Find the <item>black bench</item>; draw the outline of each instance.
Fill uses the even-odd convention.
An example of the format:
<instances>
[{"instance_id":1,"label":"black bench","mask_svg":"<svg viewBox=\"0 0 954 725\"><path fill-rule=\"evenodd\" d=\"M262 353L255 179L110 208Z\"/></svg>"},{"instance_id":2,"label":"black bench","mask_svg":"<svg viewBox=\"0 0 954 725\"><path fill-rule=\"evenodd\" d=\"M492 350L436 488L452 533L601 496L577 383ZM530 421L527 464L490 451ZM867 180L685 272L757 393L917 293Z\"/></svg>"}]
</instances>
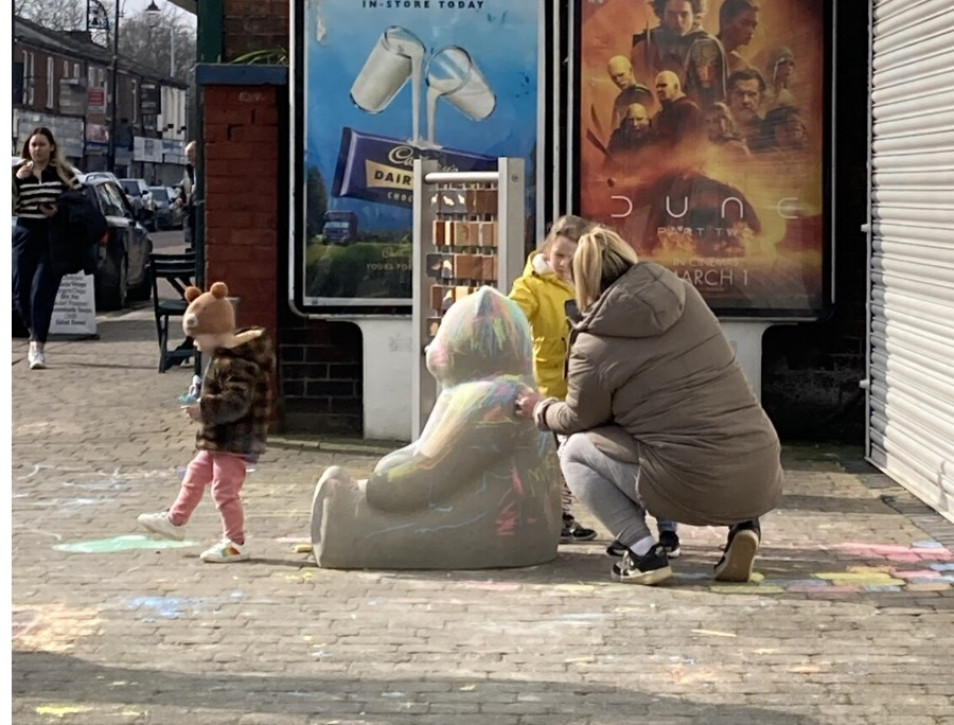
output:
<instances>
[{"instance_id":1,"label":"black bench","mask_svg":"<svg viewBox=\"0 0 954 725\"><path fill-rule=\"evenodd\" d=\"M158 371L162 373L191 359L196 355L192 338L187 337L174 348L169 349L170 319L183 316L188 304L184 296L185 290L188 286L193 285L196 274L196 264L194 250L181 253L150 253L150 270L153 300L160 354ZM166 289L160 290L160 280L165 280L175 293L175 297L170 297ZM162 291L166 296L159 296Z\"/></svg>"}]
</instances>

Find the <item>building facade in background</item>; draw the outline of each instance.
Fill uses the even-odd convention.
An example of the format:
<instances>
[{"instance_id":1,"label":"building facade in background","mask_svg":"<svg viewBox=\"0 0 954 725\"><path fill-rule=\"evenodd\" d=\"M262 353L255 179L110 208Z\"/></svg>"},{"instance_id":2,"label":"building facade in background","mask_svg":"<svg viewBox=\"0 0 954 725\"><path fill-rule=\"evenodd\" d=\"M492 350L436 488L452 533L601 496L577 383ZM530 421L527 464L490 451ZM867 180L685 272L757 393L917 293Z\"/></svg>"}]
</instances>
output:
<instances>
[{"instance_id":1,"label":"building facade in background","mask_svg":"<svg viewBox=\"0 0 954 725\"><path fill-rule=\"evenodd\" d=\"M106 170L111 126L111 51L93 42L86 31L63 32L47 29L29 20L17 17L14 24L13 53L13 96L12 153L19 154L32 129L38 126L46 126L54 133L66 158L83 172ZM119 176L143 178L151 184L171 185L180 181L186 160L183 148L190 137L187 116L188 84L119 58L117 75L116 144L114 172Z\"/></svg>"}]
</instances>

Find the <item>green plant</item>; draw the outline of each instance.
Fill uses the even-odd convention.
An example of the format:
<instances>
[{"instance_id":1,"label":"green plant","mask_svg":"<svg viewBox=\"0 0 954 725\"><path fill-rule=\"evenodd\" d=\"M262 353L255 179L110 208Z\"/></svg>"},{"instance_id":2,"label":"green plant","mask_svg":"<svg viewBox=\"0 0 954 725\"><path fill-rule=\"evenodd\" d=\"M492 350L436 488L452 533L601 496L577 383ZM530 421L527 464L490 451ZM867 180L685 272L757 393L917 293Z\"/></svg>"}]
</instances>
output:
<instances>
[{"instance_id":1,"label":"green plant","mask_svg":"<svg viewBox=\"0 0 954 725\"><path fill-rule=\"evenodd\" d=\"M279 47L268 49L260 49L247 52L233 59L230 63L237 64L256 64L289 65L288 53L287 49Z\"/></svg>"}]
</instances>

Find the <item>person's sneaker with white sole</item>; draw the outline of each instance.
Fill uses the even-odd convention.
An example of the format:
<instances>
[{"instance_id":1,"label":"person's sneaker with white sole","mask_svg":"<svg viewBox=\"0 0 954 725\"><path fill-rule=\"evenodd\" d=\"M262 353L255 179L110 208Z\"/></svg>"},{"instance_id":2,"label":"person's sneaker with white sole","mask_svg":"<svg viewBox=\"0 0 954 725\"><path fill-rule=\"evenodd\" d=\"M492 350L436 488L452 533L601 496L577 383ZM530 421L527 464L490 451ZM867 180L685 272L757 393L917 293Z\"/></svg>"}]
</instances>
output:
<instances>
[{"instance_id":1,"label":"person's sneaker with white sole","mask_svg":"<svg viewBox=\"0 0 954 725\"><path fill-rule=\"evenodd\" d=\"M751 529L741 529L733 532L730 536L722 557L715 566L714 577L716 581L744 583L750 581L753 569L754 561L760 542L760 533Z\"/></svg>"},{"instance_id":2,"label":"person's sneaker with white sole","mask_svg":"<svg viewBox=\"0 0 954 725\"><path fill-rule=\"evenodd\" d=\"M36 370L46 369L46 362L45 351L39 348L35 342L31 342L28 353L28 361L29 369Z\"/></svg>"},{"instance_id":3,"label":"person's sneaker with white sole","mask_svg":"<svg viewBox=\"0 0 954 725\"><path fill-rule=\"evenodd\" d=\"M208 563L227 563L240 562L249 560L249 554L247 549L247 545L241 545L234 542L227 538L223 538L219 543L208 549L200 554L200 559Z\"/></svg>"},{"instance_id":4,"label":"person's sneaker with white sole","mask_svg":"<svg viewBox=\"0 0 954 725\"><path fill-rule=\"evenodd\" d=\"M673 573L669 563L665 548L657 544L650 549L648 553L640 557L631 551L627 550L619 561L613 564L612 573L615 580L624 583L640 584L648 586L655 585L672 577Z\"/></svg>"},{"instance_id":5,"label":"person's sneaker with white sole","mask_svg":"<svg viewBox=\"0 0 954 725\"><path fill-rule=\"evenodd\" d=\"M137 520L140 525L152 532L169 539L180 541L184 540L185 536L185 525L175 525L169 520L168 511L165 512L139 515Z\"/></svg>"}]
</instances>

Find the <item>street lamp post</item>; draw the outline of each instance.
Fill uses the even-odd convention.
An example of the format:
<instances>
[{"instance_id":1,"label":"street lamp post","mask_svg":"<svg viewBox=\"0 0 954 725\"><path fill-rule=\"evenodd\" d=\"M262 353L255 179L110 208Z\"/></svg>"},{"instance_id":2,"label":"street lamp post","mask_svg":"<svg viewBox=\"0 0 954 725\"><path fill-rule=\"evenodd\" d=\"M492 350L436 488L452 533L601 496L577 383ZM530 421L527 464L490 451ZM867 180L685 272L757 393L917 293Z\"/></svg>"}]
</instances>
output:
<instances>
[{"instance_id":1,"label":"street lamp post","mask_svg":"<svg viewBox=\"0 0 954 725\"><path fill-rule=\"evenodd\" d=\"M175 27L171 25L169 26L170 48L170 67L169 76L174 79L175 75ZM146 13L152 14L157 16L161 16L162 10L156 5L155 0L151 0L150 4L145 10Z\"/></svg>"},{"instance_id":2,"label":"street lamp post","mask_svg":"<svg viewBox=\"0 0 954 725\"><path fill-rule=\"evenodd\" d=\"M119 30L120 0L115 1L115 11L113 29L113 49L111 70L110 91L111 98L110 105L111 110L109 132L109 139L107 161L108 171L115 172L116 140L118 107L118 69L119 47Z\"/></svg>"}]
</instances>

